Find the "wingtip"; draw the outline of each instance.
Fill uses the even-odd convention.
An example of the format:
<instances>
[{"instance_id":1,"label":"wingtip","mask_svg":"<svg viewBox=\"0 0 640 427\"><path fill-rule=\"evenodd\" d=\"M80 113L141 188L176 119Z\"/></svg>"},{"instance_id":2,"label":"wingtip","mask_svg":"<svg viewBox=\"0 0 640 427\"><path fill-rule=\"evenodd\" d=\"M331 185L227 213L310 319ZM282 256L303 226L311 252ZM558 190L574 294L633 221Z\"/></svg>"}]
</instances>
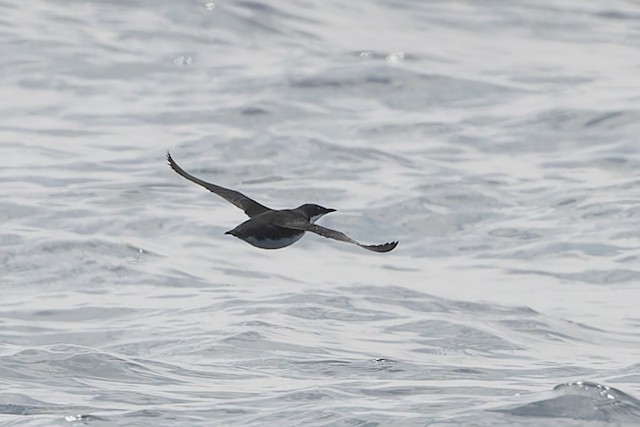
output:
<instances>
[{"instance_id":1,"label":"wingtip","mask_svg":"<svg viewBox=\"0 0 640 427\"><path fill-rule=\"evenodd\" d=\"M388 243L384 246L388 246L390 248L385 252L388 252L394 249L398 246L399 242L400 241L393 241Z\"/></svg>"},{"instance_id":2,"label":"wingtip","mask_svg":"<svg viewBox=\"0 0 640 427\"><path fill-rule=\"evenodd\" d=\"M179 173L178 169L180 168L172 157L170 152L168 151L167 150L166 156L166 160L168 165L175 171Z\"/></svg>"},{"instance_id":3,"label":"wingtip","mask_svg":"<svg viewBox=\"0 0 640 427\"><path fill-rule=\"evenodd\" d=\"M400 241L393 241L391 242L390 242L378 245L374 245L366 246L365 248L375 252L382 253L390 252L391 251L396 248L399 242Z\"/></svg>"}]
</instances>

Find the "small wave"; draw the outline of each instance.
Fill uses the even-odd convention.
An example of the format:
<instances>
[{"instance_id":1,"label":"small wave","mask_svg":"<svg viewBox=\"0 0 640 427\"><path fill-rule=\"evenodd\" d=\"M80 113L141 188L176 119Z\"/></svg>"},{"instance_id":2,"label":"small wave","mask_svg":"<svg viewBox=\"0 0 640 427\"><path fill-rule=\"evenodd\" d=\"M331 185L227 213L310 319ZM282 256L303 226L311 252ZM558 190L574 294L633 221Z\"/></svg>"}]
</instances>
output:
<instances>
[{"instance_id":1,"label":"small wave","mask_svg":"<svg viewBox=\"0 0 640 427\"><path fill-rule=\"evenodd\" d=\"M504 411L516 416L554 418L565 418L594 421L599 421L640 424L640 400L612 387L589 381L578 381L558 385L552 390L553 396L549 398L535 401Z\"/></svg>"}]
</instances>

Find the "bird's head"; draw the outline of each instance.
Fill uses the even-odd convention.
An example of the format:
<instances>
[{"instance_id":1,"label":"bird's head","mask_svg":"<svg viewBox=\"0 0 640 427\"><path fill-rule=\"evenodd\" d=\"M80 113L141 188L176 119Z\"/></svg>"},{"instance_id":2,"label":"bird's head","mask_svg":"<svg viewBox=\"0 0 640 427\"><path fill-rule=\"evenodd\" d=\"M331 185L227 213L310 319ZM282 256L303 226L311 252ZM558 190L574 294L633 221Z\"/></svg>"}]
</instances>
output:
<instances>
[{"instance_id":1,"label":"bird's head","mask_svg":"<svg viewBox=\"0 0 640 427\"><path fill-rule=\"evenodd\" d=\"M314 204L305 204L295 209L300 213L308 219L311 223L315 223L315 221L324 215L336 211L335 209L327 208Z\"/></svg>"}]
</instances>

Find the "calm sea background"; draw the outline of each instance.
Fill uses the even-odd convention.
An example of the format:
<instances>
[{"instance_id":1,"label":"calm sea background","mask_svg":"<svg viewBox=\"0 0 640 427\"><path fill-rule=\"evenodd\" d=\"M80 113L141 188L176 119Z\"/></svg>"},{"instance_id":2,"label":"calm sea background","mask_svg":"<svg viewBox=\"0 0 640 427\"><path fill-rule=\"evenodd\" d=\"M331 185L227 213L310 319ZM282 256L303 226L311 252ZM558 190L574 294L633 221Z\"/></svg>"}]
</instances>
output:
<instances>
[{"instance_id":1,"label":"calm sea background","mask_svg":"<svg viewBox=\"0 0 640 427\"><path fill-rule=\"evenodd\" d=\"M0 0L0 354L0 426L559 426L640 425L640 3L635 0L592 2L573 0L460 1L376 0L348 1ZM201 178L239 190L276 209L312 202L339 210L319 221L368 244L399 239L397 250L380 255L311 234L282 251L262 251L224 233L246 219L240 210L173 173L164 161L167 149L184 168Z\"/></svg>"}]
</instances>

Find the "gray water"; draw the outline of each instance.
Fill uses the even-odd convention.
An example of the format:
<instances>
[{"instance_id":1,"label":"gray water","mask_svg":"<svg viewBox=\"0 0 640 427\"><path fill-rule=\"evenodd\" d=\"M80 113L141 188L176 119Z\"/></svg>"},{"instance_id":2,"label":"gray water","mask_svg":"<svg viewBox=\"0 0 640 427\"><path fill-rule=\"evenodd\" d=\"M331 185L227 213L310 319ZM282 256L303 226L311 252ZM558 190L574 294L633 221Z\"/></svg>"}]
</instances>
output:
<instances>
[{"instance_id":1,"label":"gray water","mask_svg":"<svg viewBox=\"0 0 640 427\"><path fill-rule=\"evenodd\" d=\"M263 425L286 426L575 426L640 424L640 109L640 3L630 0L600 2L539 0L503 2L386 0L324 1L8 0L0 1L0 189L0 425L235 426ZM368 244L399 239L397 250L381 255L311 234L282 251L262 251L224 233L246 219L240 210L176 175L165 163L167 149L185 169L205 179L241 191L276 209L312 202L339 210L319 221Z\"/></svg>"}]
</instances>

